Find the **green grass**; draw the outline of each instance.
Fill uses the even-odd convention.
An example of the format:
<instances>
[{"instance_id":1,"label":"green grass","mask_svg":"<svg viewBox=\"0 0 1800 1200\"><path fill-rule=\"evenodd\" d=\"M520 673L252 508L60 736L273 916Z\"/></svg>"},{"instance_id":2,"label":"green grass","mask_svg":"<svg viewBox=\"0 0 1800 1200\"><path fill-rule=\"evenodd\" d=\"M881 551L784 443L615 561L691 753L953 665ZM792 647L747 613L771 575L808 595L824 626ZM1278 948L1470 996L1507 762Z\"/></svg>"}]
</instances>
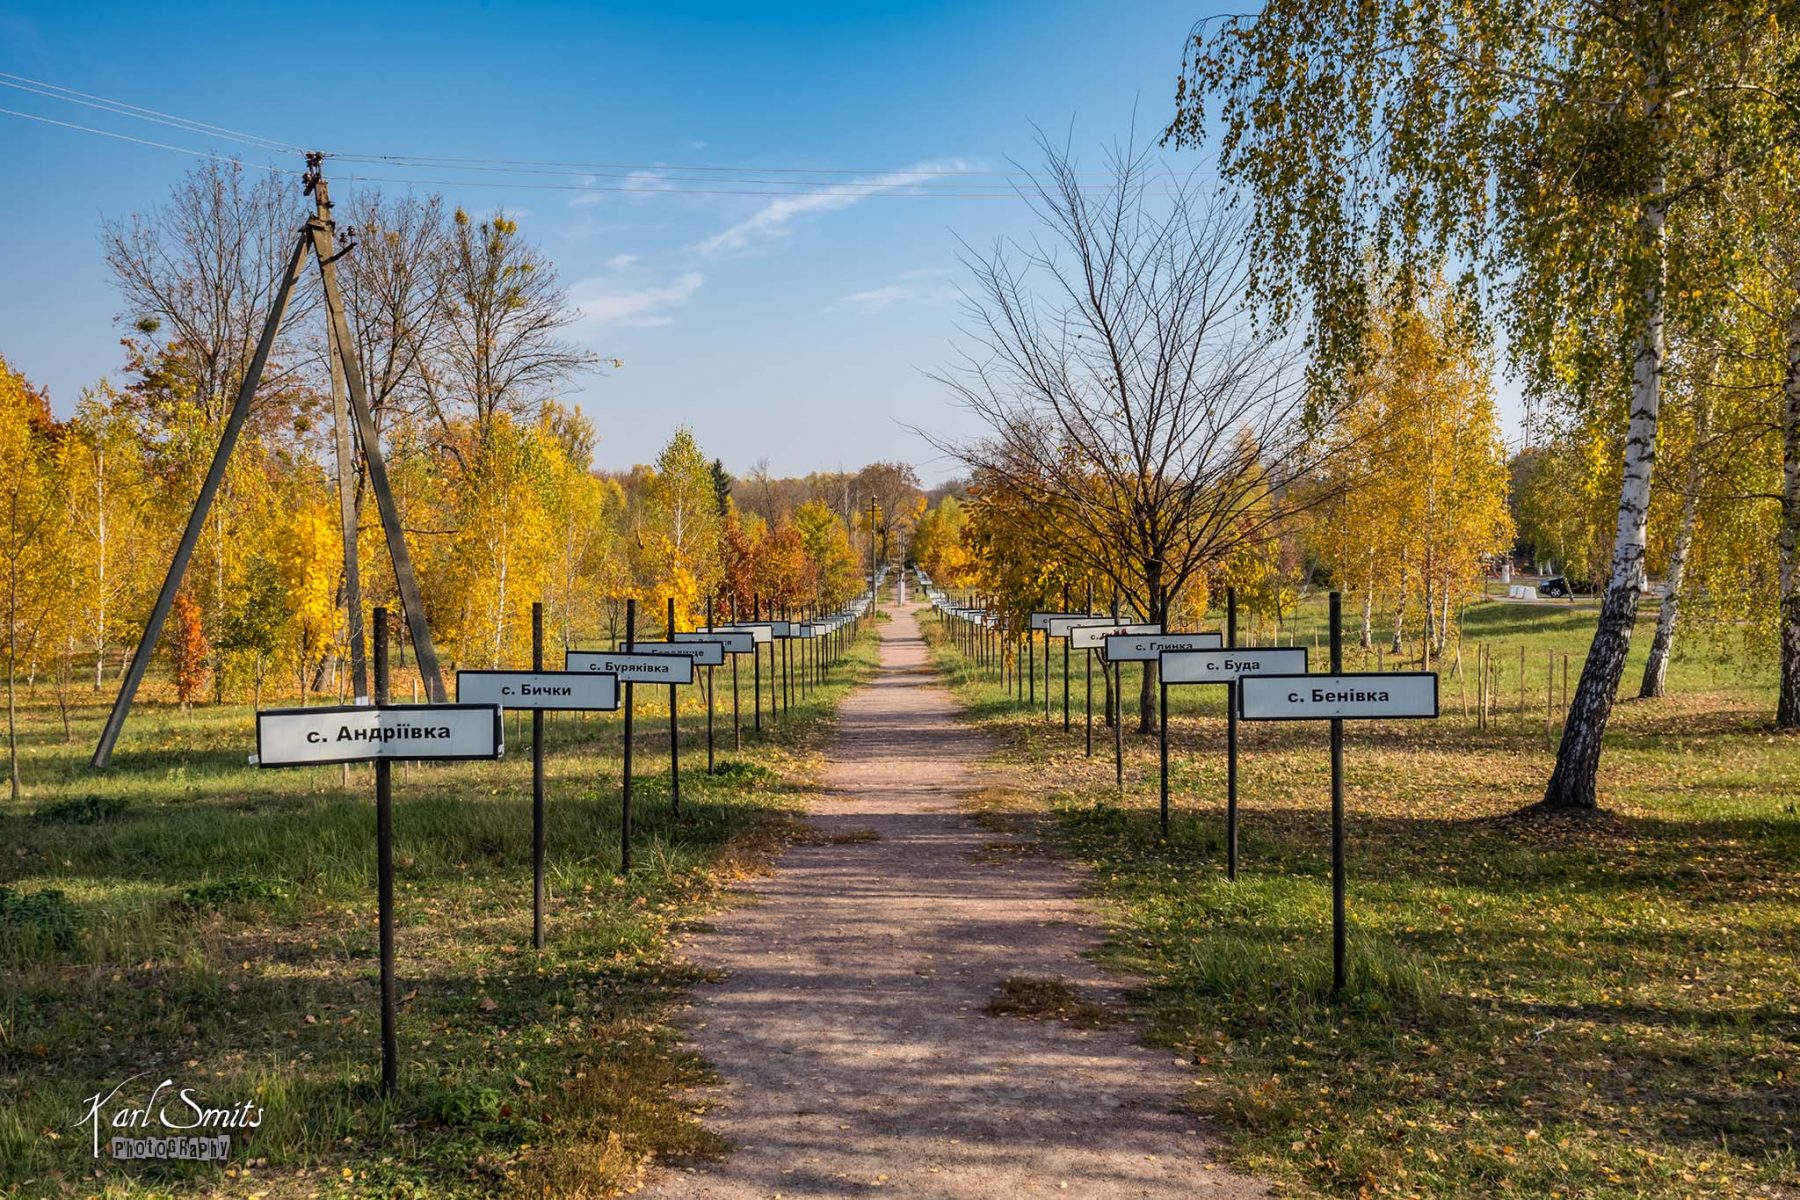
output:
<instances>
[{"instance_id":1,"label":"green grass","mask_svg":"<svg viewBox=\"0 0 1800 1200\"><path fill-rule=\"evenodd\" d=\"M706 1078L705 1065L677 1047L666 1018L695 975L679 961L684 934L782 840L799 834L818 740L845 691L873 668L873 638L864 638L827 686L755 735L744 672L744 750L732 752L728 681L721 684L718 770L706 773L702 713L685 707L681 816L670 813L666 713L654 688L640 689L633 872L618 876L619 717L558 714L547 719L548 948L531 950L530 720L509 716L504 762L394 768L400 1090L390 1102L380 1095L371 769L254 770L245 761L253 740L249 708L140 706L108 773L86 767L104 698L85 696L69 743L49 695L28 698L24 726L26 797L1 809L0 910L0 1195L606 1196L632 1187L649 1160L719 1152L682 1090ZM268 1111L262 1126L236 1142L227 1168L181 1165L131 1168L93 1159L86 1129L73 1128L88 1097L140 1072L196 1088L211 1105L253 1099Z\"/></svg>"},{"instance_id":2,"label":"green grass","mask_svg":"<svg viewBox=\"0 0 1800 1200\"><path fill-rule=\"evenodd\" d=\"M1011 764L1028 766L1033 786L985 794L987 819L1031 826L1094 868L1094 885L1117 917L1105 958L1146 978L1146 1034L1193 1064L1193 1104L1221 1125L1239 1165L1324 1195L1600 1197L1796 1196L1800 1165L1800 739L1771 732L1772 669L1736 660L1735 635L1691 640L1670 671L1671 696L1617 707L1602 774L1605 813L1588 819L1518 814L1537 799L1552 760L1540 684L1523 717L1507 709L1485 730L1459 712L1449 675L1441 721L1351 725L1346 738L1351 986L1336 1003L1330 998L1329 768L1322 724L1242 727L1240 878L1224 878L1223 725L1217 689L1183 688L1172 710L1174 825L1168 840L1157 837L1155 739L1127 733L1124 789L1114 788L1110 730L1098 726L1094 759L1084 755L1082 688L1076 683L1072 734L1026 710L939 640L938 659ZM1489 604L1470 609L1466 638L1490 644L1500 664L1570 650L1572 687L1593 610ZM1309 607L1299 627L1303 644L1322 615ZM1627 680L1634 695L1646 624Z\"/></svg>"}]
</instances>

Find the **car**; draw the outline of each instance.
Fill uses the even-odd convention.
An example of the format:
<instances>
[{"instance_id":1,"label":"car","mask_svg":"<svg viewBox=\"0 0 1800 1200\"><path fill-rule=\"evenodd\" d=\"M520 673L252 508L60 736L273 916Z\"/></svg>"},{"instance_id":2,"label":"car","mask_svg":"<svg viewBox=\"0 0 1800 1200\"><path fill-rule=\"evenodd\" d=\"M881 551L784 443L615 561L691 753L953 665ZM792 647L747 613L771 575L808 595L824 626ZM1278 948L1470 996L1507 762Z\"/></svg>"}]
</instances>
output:
<instances>
[{"instance_id":1,"label":"car","mask_svg":"<svg viewBox=\"0 0 1800 1200\"><path fill-rule=\"evenodd\" d=\"M1571 592L1566 577L1562 576L1551 576L1540 580L1537 586L1537 592L1540 597L1549 598L1570 598Z\"/></svg>"}]
</instances>

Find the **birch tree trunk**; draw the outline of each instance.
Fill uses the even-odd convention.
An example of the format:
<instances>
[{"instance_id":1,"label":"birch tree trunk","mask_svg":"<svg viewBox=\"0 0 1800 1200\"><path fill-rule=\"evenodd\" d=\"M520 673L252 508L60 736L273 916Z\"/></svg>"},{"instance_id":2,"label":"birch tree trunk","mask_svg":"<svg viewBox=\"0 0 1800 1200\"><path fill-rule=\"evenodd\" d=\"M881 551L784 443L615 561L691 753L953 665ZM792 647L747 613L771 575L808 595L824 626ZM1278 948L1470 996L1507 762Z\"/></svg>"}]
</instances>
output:
<instances>
[{"instance_id":1,"label":"birch tree trunk","mask_svg":"<svg viewBox=\"0 0 1800 1200\"><path fill-rule=\"evenodd\" d=\"M16 492L10 498L8 517L8 574L7 619L7 722L10 799L16 803L20 797L20 787L16 719L16 687L15 672L17 652L18 608L18 578L19 530L18 499Z\"/></svg>"},{"instance_id":2,"label":"birch tree trunk","mask_svg":"<svg viewBox=\"0 0 1800 1200\"><path fill-rule=\"evenodd\" d=\"M1800 729L1800 275L1794 280L1797 295L1789 318L1785 383L1783 485L1779 542L1780 632L1780 687L1776 725L1786 729Z\"/></svg>"},{"instance_id":3,"label":"birch tree trunk","mask_svg":"<svg viewBox=\"0 0 1800 1200\"><path fill-rule=\"evenodd\" d=\"M1597 776L1605 732L1625 665L1639 605L1664 362L1667 271L1667 177L1660 169L1647 192L1641 218L1641 236L1648 268L1643 297L1643 317L1634 364L1618 517L1609 578L1604 592L1598 625L1568 712L1556 763L1544 795L1544 807L1555 809L1592 809L1597 807ZM1659 136L1661 121L1653 114L1649 136ZM1653 80L1653 93L1661 83Z\"/></svg>"},{"instance_id":4,"label":"birch tree trunk","mask_svg":"<svg viewBox=\"0 0 1800 1200\"><path fill-rule=\"evenodd\" d=\"M108 569L108 529L105 485L106 455L103 448L97 455L95 479L96 525L95 561L96 571L95 618L93 642L95 656L93 690L99 692L103 686L103 674L106 649Z\"/></svg>"},{"instance_id":5,"label":"birch tree trunk","mask_svg":"<svg viewBox=\"0 0 1800 1200\"><path fill-rule=\"evenodd\" d=\"M1685 495L1677 535L1667 568L1664 597L1639 693L1642 699L1658 698L1665 694L1665 676L1678 616L1685 568L1697 516L1699 492L1704 473L1702 467L1708 421L1705 402L1701 401L1701 407L1696 418L1695 442L1689 458Z\"/></svg>"}]
</instances>

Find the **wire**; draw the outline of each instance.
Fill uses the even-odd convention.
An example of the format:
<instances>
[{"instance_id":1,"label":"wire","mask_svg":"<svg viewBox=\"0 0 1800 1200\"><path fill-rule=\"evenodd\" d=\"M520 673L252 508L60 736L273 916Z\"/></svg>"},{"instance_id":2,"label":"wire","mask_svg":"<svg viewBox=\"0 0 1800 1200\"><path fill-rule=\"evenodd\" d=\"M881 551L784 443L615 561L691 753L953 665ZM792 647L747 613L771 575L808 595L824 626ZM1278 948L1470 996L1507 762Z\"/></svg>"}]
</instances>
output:
<instances>
[{"instance_id":1,"label":"wire","mask_svg":"<svg viewBox=\"0 0 1800 1200\"><path fill-rule=\"evenodd\" d=\"M1026 170L995 171L960 169L909 168L904 169L751 167L699 164L663 164L439 157L431 156L334 153L332 157L343 161L472 170L505 167L532 168L565 168L561 171L520 173L597 174L607 171L652 171L673 170L718 173L748 173L798 175L856 175L951 177L1036 178L1045 173ZM1114 178L1117 171L1076 171L1079 176Z\"/></svg>"},{"instance_id":2,"label":"wire","mask_svg":"<svg viewBox=\"0 0 1800 1200\"><path fill-rule=\"evenodd\" d=\"M62 101L168 126L188 132L219 136L261 148L300 154L304 149L290 144L170 114L51 83L0 71L0 85Z\"/></svg>"},{"instance_id":3,"label":"wire","mask_svg":"<svg viewBox=\"0 0 1800 1200\"><path fill-rule=\"evenodd\" d=\"M790 188L808 187L830 189L863 185L938 189L949 188L976 188L1013 195L1013 184L987 184L935 181L939 175L953 175L957 172L937 172L926 169L862 173L863 179L838 182L812 179L782 179L740 176L716 177L656 173L700 168L652 167L579 170L549 170L529 167L479 166L452 166L448 164L405 163L389 158L377 159L359 156L331 155L332 161L381 163L405 169L415 165L422 169L432 168L513 175L540 175L561 178L644 179L647 183L679 182L737 186L750 185ZM905 177L909 182L871 184L870 177L889 179ZM781 174L783 169L771 168L766 174ZM1024 180L1024 176L997 176L1003 178ZM654 190L649 187L629 190Z\"/></svg>"},{"instance_id":4,"label":"wire","mask_svg":"<svg viewBox=\"0 0 1800 1200\"><path fill-rule=\"evenodd\" d=\"M837 168L743 167L705 164L688 166L400 155L327 154L333 161L385 165L402 170L425 169L507 175L538 175L575 178L580 182L564 183L419 178L364 175L348 175L349 181L526 190L780 197L869 197L964 199L1016 198L1019 186L1045 179L1042 173L922 167L885 170ZM298 146L0 70L0 86L209 137L220 137L257 149L298 155L306 152ZM1 114L216 161L242 163L240 158L180 146L2 107ZM646 175L654 186L610 185L592 182L593 178L631 180ZM300 175L301 171L251 163L274 174ZM1114 171L1073 172L1081 177L1118 178ZM983 179L1002 181L994 183L966 182Z\"/></svg>"},{"instance_id":5,"label":"wire","mask_svg":"<svg viewBox=\"0 0 1800 1200\"><path fill-rule=\"evenodd\" d=\"M433 186L497 188L523 190L632 193L650 195L707 195L784 197L795 198L840 196L850 198L877 197L949 199L1006 199L1017 197L1013 191L908 191L913 185L884 185L877 182L834 184L827 187L817 185L811 191L721 187L717 188L674 187L668 188L651 188L616 185L590 185L371 176L352 174L335 177L346 181L429 185Z\"/></svg>"},{"instance_id":6,"label":"wire","mask_svg":"<svg viewBox=\"0 0 1800 1200\"><path fill-rule=\"evenodd\" d=\"M201 158L247 166L277 174L302 175L301 171L276 167L270 164L246 163L240 158L165 143L6 108L0 106L0 113L63 128L90 133L105 137L150 147L159 148Z\"/></svg>"}]
</instances>

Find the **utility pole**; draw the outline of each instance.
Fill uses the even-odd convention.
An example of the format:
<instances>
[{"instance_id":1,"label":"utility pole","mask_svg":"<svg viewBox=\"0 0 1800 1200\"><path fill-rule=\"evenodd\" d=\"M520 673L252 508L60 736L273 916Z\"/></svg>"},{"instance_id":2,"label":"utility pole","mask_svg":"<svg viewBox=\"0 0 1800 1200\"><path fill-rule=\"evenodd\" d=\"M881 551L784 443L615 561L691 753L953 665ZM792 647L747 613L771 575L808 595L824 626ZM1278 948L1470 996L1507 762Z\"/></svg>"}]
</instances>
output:
<instances>
[{"instance_id":1,"label":"utility pole","mask_svg":"<svg viewBox=\"0 0 1800 1200\"><path fill-rule=\"evenodd\" d=\"M380 443L336 281L335 260L350 249L336 250L330 222L316 212L299 230L255 350L226 421L207 474L158 595L126 671L91 762L95 768L107 768L119 736L245 424L290 299L310 252L318 259L334 367L342 372L353 422L371 490L375 496L399 596L424 687L431 703L445 703L446 695L437 658L424 619L424 612L399 514L388 479ZM304 193L311 195L324 186L321 152L307 154Z\"/></svg>"},{"instance_id":2,"label":"utility pole","mask_svg":"<svg viewBox=\"0 0 1800 1200\"><path fill-rule=\"evenodd\" d=\"M365 703L369 695L361 596L354 452L351 443L351 422L347 406L344 368L341 356L354 348L338 346L334 323L327 322L327 343L334 418L334 445L343 550L343 588L346 605L350 663L355 703ZM328 264L335 261L335 225L327 181L320 175L313 183L316 219L323 225L323 258ZM354 247L354 230L348 230L346 252Z\"/></svg>"}]
</instances>

